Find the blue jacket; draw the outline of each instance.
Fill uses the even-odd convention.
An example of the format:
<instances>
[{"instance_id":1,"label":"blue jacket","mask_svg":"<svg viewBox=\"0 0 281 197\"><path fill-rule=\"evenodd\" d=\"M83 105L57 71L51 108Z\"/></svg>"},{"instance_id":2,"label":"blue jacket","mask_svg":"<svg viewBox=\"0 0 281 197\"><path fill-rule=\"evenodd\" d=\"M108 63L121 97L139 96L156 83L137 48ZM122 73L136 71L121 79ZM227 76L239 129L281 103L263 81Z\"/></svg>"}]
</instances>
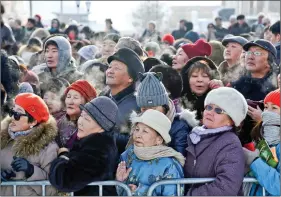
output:
<instances>
[{"instance_id":1,"label":"blue jacket","mask_svg":"<svg viewBox=\"0 0 281 197\"><path fill-rule=\"evenodd\" d=\"M149 161L139 160L134 153L132 144L121 156L121 161L125 161L128 168L132 167L132 171L130 173L128 178L125 182L126 185L133 184L139 188L132 194L135 196L146 196L149 188L153 183L160 180L171 179L178 179L184 177L182 166L180 164L176 159L168 157L150 160ZM164 185L157 187L153 194L155 196L176 196L177 192L176 185ZM121 188L117 188L117 192L119 196L126 195ZM181 187L181 195L183 195L183 187Z\"/></svg>"},{"instance_id":2,"label":"blue jacket","mask_svg":"<svg viewBox=\"0 0 281 197\"><path fill-rule=\"evenodd\" d=\"M187 141L187 137L190 132L191 132L192 128L198 125L198 121L195 120L196 115L195 113L188 110L183 110L181 113L176 115L172 123L169 133L171 137L171 141L168 145L177 151L183 154L183 156L186 156Z\"/></svg>"},{"instance_id":3,"label":"blue jacket","mask_svg":"<svg viewBox=\"0 0 281 197\"><path fill-rule=\"evenodd\" d=\"M277 169L273 168L267 164L260 158L256 159L250 166L251 169L254 174L255 177L258 181L260 185L254 184L253 185L250 192L250 196L262 196L262 186L265 188L266 192L266 196L280 196L280 142L276 147L276 152L278 159L278 164L276 168Z\"/></svg>"}]
</instances>

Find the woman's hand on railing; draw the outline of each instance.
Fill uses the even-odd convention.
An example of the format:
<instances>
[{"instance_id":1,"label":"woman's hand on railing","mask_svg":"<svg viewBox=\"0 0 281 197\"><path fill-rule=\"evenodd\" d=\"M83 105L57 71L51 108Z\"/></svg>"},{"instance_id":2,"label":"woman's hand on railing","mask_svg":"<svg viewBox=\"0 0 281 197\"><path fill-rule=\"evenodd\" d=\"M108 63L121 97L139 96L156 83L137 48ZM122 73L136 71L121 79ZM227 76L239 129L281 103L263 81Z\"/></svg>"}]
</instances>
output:
<instances>
[{"instance_id":1,"label":"woman's hand on railing","mask_svg":"<svg viewBox=\"0 0 281 197\"><path fill-rule=\"evenodd\" d=\"M126 163L125 161L121 161L118 165L117 171L116 174L116 180L123 182L124 181L127 179L132 169L133 168L128 168L127 170Z\"/></svg>"}]
</instances>

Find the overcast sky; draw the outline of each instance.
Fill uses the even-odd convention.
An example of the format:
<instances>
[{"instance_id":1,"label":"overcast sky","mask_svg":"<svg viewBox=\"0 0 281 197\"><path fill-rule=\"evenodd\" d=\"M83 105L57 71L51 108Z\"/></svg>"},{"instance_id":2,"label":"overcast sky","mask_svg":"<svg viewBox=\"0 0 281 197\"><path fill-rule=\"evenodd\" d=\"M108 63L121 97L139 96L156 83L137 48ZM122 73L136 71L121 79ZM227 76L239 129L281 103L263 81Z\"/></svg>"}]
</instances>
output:
<instances>
[{"instance_id":1,"label":"overcast sky","mask_svg":"<svg viewBox=\"0 0 281 197\"><path fill-rule=\"evenodd\" d=\"M107 18L112 18L114 24L119 30L131 28L132 26L131 17L132 19L132 13L138 6L142 1L91 1L91 6L90 10L91 14L90 13L89 19L95 21L100 24L104 24L104 20ZM56 16L52 12L60 12L60 8L61 2L59 1L32 1L33 15L38 14L42 16L43 20L50 20ZM197 6L195 5L202 6L214 6L221 5L221 1L159 1L169 6ZM76 5L76 1L63 1L63 13L76 13L77 11ZM86 7L86 1L80 1L80 10L79 8L80 13L84 12L85 13L87 12ZM29 16L29 1L25 1L25 10Z\"/></svg>"}]
</instances>

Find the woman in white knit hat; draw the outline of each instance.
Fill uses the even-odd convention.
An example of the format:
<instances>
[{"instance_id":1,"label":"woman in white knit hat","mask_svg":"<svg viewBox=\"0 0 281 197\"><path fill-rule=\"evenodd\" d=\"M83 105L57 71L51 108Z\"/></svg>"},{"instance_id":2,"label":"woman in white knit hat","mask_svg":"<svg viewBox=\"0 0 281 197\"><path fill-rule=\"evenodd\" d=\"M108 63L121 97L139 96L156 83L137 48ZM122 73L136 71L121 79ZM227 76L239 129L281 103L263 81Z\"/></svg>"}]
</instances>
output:
<instances>
[{"instance_id":1,"label":"woman in white knit hat","mask_svg":"<svg viewBox=\"0 0 281 197\"><path fill-rule=\"evenodd\" d=\"M205 99L204 105L205 109L203 113L203 126L194 128L188 138L188 143L186 159L184 169L186 178L215 178L215 180L207 184L195 184L188 188L187 195L192 196L230 196L243 195L242 190L242 183L244 176L245 159L242 147L238 137L235 132L235 127L238 127L245 118L247 113L248 106L246 101L242 94L232 88L224 87L220 87L209 92Z\"/></svg>"},{"instance_id":2,"label":"woman in white knit hat","mask_svg":"<svg viewBox=\"0 0 281 197\"><path fill-rule=\"evenodd\" d=\"M150 186L157 181L167 179L176 179L183 178L183 171L182 167L185 160L182 154L165 145L171 141L169 133L171 126L170 120L162 113L153 109L149 109L143 113L132 118L133 128L133 143L121 156L121 161L118 166L116 175L116 179L128 185L131 189L134 196L145 196ZM160 196L172 196L177 195L176 185L167 185L156 188L153 195ZM118 188L117 191L119 195L125 195L122 189ZM183 187L181 187L181 196L183 193Z\"/></svg>"}]
</instances>

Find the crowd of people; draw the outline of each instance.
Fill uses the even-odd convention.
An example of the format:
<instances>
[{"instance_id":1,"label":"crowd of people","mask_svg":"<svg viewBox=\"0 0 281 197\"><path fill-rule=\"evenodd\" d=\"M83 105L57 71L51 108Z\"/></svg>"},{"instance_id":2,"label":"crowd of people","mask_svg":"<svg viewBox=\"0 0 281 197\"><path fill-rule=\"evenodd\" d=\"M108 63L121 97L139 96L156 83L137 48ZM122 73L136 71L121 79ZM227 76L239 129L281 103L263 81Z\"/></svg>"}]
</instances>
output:
<instances>
[{"instance_id":1,"label":"crowd of people","mask_svg":"<svg viewBox=\"0 0 281 197\"><path fill-rule=\"evenodd\" d=\"M8 25L1 20L1 147L0 153L1 182L12 181L50 181L51 185L46 187L46 196L65 195L71 191L77 196L98 196L99 188L87 184L97 181L115 180L127 184L134 196L146 196L150 186L157 181L184 178L216 178L213 182L201 184L180 185L180 194L190 196L231 196L242 195L260 196L264 187L267 195L280 196L280 20L272 24L264 14L259 14L257 23L250 27L245 21L245 15L230 18L231 24L228 29L222 27L222 19L217 17L214 24L208 24L208 34L204 35L194 31L192 22L181 20L178 29L169 34L162 35L157 31L155 22L149 22L148 27L139 39L122 36L120 32L113 28L112 19L106 19L106 30L102 32L94 32L87 26L81 27L77 24L61 24L58 19L53 19L48 30L42 24L40 15L28 19L26 26L22 26L20 19L10 20ZM33 196L42 195L42 187L26 185L17 187L17 196ZM177 195L177 185L164 185L156 188L152 195L159 196L170 196ZM123 196L127 193L120 187L109 186L103 188L103 195ZM12 196L13 186L1 186L1 196ZM259 183L243 183L244 177L254 177ZM5 13L4 8L1 4L1 15Z\"/></svg>"}]
</instances>

